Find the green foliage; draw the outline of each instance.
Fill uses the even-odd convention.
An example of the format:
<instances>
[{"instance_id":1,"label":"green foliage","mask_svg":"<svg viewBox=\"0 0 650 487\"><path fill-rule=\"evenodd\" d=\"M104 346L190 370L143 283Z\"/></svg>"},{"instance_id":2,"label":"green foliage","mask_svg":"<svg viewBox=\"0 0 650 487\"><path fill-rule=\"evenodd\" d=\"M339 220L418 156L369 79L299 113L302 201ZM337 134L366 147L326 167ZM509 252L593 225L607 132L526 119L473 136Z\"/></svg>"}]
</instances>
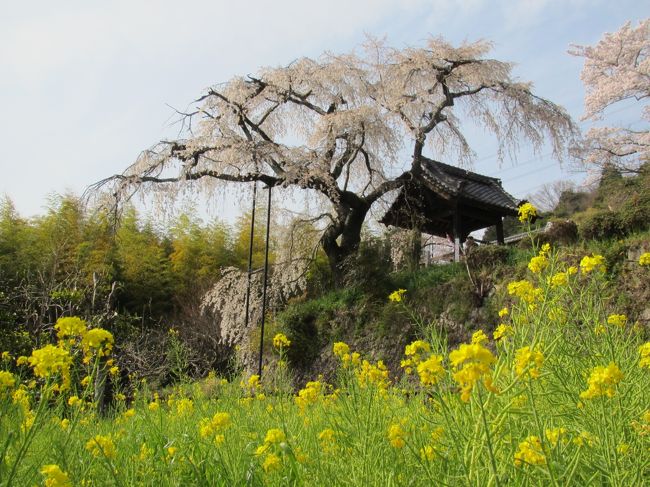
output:
<instances>
[{"instance_id":1,"label":"green foliage","mask_svg":"<svg viewBox=\"0 0 650 487\"><path fill-rule=\"evenodd\" d=\"M592 193L576 191L565 191L561 193L558 203L552 212L555 217L560 218L567 218L578 212L586 211L592 204L595 196Z\"/></svg>"},{"instance_id":2,"label":"green foliage","mask_svg":"<svg viewBox=\"0 0 650 487\"><path fill-rule=\"evenodd\" d=\"M347 288L337 291L332 291L318 298L303 302L292 303L284 310L278 314L276 319L279 326L279 330L285 332L293 344L287 352L287 358L294 366L303 367L311 363L318 355L324 344L328 343L334 338L343 334L346 330L339 329L344 320L340 319L342 313L351 313L355 316L355 320L362 320L367 317L356 308L364 296L359 288Z\"/></svg>"}]
</instances>

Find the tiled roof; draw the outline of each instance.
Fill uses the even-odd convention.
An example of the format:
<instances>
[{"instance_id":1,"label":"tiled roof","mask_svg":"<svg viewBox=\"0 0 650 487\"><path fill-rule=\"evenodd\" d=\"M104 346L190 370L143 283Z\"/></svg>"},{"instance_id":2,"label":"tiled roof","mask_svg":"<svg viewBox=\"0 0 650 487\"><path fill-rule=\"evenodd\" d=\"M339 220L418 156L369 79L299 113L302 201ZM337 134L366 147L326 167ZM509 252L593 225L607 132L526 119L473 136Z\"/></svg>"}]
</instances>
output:
<instances>
[{"instance_id":1,"label":"tiled roof","mask_svg":"<svg viewBox=\"0 0 650 487\"><path fill-rule=\"evenodd\" d=\"M512 196L504 190L499 179L482 175L423 157L422 159L423 179L427 186L435 192L441 192L454 197L471 200L480 204L503 209L509 213L517 211L519 202Z\"/></svg>"}]
</instances>

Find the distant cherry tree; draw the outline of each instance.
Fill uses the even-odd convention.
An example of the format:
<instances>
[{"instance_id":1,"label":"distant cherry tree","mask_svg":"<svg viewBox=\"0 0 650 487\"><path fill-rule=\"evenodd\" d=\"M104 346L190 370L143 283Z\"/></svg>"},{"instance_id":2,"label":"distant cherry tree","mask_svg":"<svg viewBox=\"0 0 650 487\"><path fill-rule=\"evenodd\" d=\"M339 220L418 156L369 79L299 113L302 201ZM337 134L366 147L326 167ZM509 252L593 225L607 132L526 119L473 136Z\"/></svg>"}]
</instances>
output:
<instances>
[{"instance_id":1,"label":"distant cherry tree","mask_svg":"<svg viewBox=\"0 0 650 487\"><path fill-rule=\"evenodd\" d=\"M581 74L586 90L584 120L602 120L607 109L623 101L632 99L644 104L642 111L642 119L646 124L642 129L635 130L624 127L595 127L588 130L583 141L576 149L575 154L587 164L593 164L601 168L608 164L614 166L624 172L637 172L641 163L650 158L650 135L647 124L650 121L650 106L646 105L650 94L650 18L642 21L635 27L628 21L618 32L606 33L595 46L572 46L571 54L585 58L585 63Z\"/></svg>"},{"instance_id":2,"label":"distant cherry tree","mask_svg":"<svg viewBox=\"0 0 650 487\"><path fill-rule=\"evenodd\" d=\"M576 131L564 108L531 93L531 83L517 81L511 74L512 64L487 57L492 45L484 40L455 47L440 38L430 38L423 47L396 49L378 41L369 41L360 51L342 55L326 54L318 59L301 58L284 67L262 69L255 75L237 77L208 89L182 117L185 129L177 140L164 140L145 151L126 171L105 181L116 195L130 195L140 187L172 195L183 189L221 190L224 184L260 182L272 186L307 190L324 209L320 216L324 222L321 244L336 278L343 274L347 259L359 248L362 226L374 204L407 181L418 176L425 147L431 156L469 166L475 154L466 138L466 122L470 121L495 137L500 158L515 154L522 141L537 149L548 143L557 157L561 159Z\"/></svg>"}]
</instances>

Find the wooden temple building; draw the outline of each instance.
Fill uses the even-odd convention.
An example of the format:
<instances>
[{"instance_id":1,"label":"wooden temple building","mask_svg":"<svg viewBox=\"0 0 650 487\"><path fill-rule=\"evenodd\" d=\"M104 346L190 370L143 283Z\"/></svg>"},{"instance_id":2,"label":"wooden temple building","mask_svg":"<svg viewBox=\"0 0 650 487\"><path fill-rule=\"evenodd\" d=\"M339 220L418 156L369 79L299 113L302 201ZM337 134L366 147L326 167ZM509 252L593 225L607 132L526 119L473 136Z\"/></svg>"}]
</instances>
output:
<instances>
[{"instance_id":1,"label":"wooden temple building","mask_svg":"<svg viewBox=\"0 0 650 487\"><path fill-rule=\"evenodd\" d=\"M380 222L384 224L409 229L415 228L423 232L452 240L454 244L454 260L458 261L460 257L460 247L472 231L496 225L498 243L504 244L503 217L509 215L517 216L520 203L504 190L499 179L485 176L423 157L421 176L405 183L395 200Z\"/></svg>"}]
</instances>

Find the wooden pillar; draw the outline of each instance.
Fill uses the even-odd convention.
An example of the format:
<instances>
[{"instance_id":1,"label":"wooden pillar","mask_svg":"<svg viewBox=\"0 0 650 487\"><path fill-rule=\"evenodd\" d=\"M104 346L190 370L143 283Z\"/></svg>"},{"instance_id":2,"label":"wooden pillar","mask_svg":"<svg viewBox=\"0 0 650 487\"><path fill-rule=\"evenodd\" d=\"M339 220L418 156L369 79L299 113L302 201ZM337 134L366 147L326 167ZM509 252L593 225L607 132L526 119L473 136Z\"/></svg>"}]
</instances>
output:
<instances>
[{"instance_id":1,"label":"wooden pillar","mask_svg":"<svg viewBox=\"0 0 650 487\"><path fill-rule=\"evenodd\" d=\"M496 227L497 242L500 246L505 244L504 235L503 224L503 220L504 219L500 218L497 220Z\"/></svg>"},{"instance_id":2,"label":"wooden pillar","mask_svg":"<svg viewBox=\"0 0 650 487\"><path fill-rule=\"evenodd\" d=\"M460 216L457 203L454 207L453 218L453 226L454 248L454 262L460 262L460 227L461 229L460 222Z\"/></svg>"}]
</instances>

